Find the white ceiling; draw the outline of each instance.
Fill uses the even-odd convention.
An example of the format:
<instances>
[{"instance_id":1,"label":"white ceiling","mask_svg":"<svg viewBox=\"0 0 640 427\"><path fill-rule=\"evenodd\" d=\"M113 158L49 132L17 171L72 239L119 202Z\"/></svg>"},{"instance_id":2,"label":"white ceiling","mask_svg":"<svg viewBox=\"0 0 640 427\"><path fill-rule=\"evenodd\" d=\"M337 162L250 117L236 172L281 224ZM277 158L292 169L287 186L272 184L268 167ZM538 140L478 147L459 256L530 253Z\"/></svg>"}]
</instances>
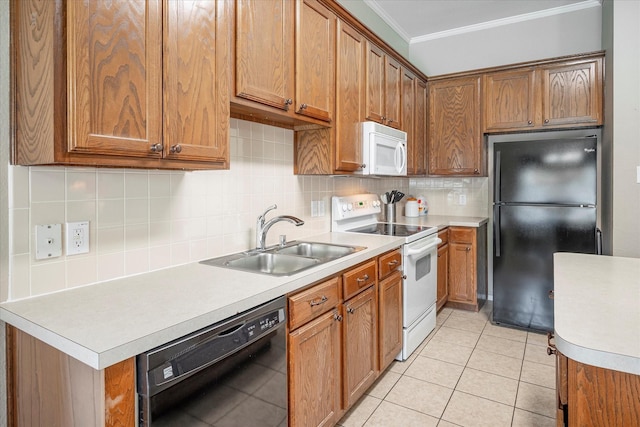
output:
<instances>
[{"instance_id":1,"label":"white ceiling","mask_svg":"<svg viewBox=\"0 0 640 427\"><path fill-rule=\"evenodd\" d=\"M601 4L601 0L362 0L403 38L409 43L414 43L471 31L562 13L569 12Z\"/></svg>"}]
</instances>

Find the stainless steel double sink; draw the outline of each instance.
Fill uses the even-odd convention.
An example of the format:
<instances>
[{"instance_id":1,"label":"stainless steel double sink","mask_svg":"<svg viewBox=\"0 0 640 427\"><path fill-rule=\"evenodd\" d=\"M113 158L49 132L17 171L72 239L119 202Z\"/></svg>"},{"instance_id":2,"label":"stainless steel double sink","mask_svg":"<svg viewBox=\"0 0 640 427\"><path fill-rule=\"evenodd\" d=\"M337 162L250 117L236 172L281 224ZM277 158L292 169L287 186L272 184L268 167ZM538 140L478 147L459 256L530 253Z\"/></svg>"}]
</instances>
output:
<instances>
[{"instance_id":1,"label":"stainless steel double sink","mask_svg":"<svg viewBox=\"0 0 640 427\"><path fill-rule=\"evenodd\" d=\"M315 242L295 241L283 246L279 246L268 248L262 251L253 250L201 261L202 264L276 276L287 276L357 252L367 248L359 246L350 246Z\"/></svg>"}]
</instances>

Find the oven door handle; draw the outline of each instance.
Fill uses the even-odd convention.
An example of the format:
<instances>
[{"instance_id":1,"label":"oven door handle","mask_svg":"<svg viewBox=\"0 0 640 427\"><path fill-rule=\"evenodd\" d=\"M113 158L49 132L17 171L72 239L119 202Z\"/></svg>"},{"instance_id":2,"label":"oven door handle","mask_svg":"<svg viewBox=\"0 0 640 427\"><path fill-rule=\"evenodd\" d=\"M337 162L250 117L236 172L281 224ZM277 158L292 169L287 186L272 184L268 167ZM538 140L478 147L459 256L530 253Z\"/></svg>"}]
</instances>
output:
<instances>
[{"instance_id":1,"label":"oven door handle","mask_svg":"<svg viewBox=\"0 0 640 427\"><path fill-rule=\"evenodd\" d=\"M425 254L438 246L442 241L440 238L436 238L433 242L426 245L420 247L414 248L409 247L406 251L406 255L410 257L416 257Z\"/></svg>"}]
</instances>

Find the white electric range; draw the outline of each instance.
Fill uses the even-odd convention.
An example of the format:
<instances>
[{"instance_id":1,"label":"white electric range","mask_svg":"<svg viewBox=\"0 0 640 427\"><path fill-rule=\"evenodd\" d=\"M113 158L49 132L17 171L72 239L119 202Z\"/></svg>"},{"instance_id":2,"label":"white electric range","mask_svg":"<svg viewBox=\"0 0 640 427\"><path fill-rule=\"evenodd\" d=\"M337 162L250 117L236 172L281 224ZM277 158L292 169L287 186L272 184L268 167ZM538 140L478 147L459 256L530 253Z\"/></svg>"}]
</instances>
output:
<instances>
[{"instance_id":1,"label":"white electric range","mask_svg":"<svg viewBox=\"0 0 640 427\"><path fill-rule=\"evenodd\" d=\"M406 360L436 326L437 272L437 246L441 241L437 236L438 228L397 223L378 222L382 204L376 194L360 194L348 196L332 196L332 231L374 234L404 237L403 255L403 345L401 353L395 359Z\"/></svg>"}]
</instances>

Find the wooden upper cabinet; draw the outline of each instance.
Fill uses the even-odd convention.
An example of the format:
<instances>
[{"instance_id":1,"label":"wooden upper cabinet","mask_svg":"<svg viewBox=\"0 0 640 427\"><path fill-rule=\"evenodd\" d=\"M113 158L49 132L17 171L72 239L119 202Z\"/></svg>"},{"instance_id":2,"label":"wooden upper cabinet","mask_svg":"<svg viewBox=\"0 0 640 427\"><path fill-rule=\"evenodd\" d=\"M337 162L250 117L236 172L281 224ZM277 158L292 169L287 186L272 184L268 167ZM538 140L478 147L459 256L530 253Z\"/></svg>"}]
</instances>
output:
<instances>
[{"instance_id":1,"label":"wooden upper cabinet","mask_svg":"<svg viewBox=\"0 0 640 427\"><path fill-rule=\"evenodd\" d=\"M336 104L335 171L342 172L353 172L362 168L361 126L360 124L365 114L365 38L349 25L338 20L337 31Z\"/></svg>"},{"instance_id":2,"label":"wooden upper cabinet","mask_svg":"<svg viewBox=\"0 0 640 427\"><path fill-rule=\"evenodd\" d=\"M165 27L164 82L164 101L165 105L164 140L165 155L170 158L219 161L228 164L229 92L230 60L229 56L230 34L229 28L230 19L228 9L223 2L200 1L196 2L167 1L166 6Z\"/></svg>"},{"instance_id":3,"label":"wooden upper cabinet","mask_svg":"<svg viewBox=\"0 0 640 427\"><path fill-rule=\"evenodd\" d=\"M236 0L235 39L235 96L286 111L292 106L294 94L294 40L293 36L294 22L294 2L287 0Z\"/></svg>"},{"instance_id":4,"label":"wooden upper cabinet","mask_svg":"<svg viewBox=\"0 0 640 427\"><path fill-rule=\"evenodd\" d=\"M396 128L400 128L400 99L402 79L401 70L399 63L389 56L381 49L367 40L366 61L366 103L367 107L366 120L374 121L383 124Z\"/></svg>"},{"instance_id":5,"label":"wooden upper cabinet","mask_svg":"<svg viewBox=\"0 0 640 427\"><path fill-rule=\"evenodd\" d=\"M412 73L408 70L403 68L402 73L401 114L402 130L407 132L407 146L408 160L407 171L408 175L426 175L426 114L427 86L425 82L419 79Z\"/></svg>"},{"instance_id":6,"label":"wooden upper cabinet","mask_svg":"<svg viewBox=\"0 0 640 427\"><path fill-rule=\"evenodd\" d=\"M15 133L12 162L23 165L46 164L187 169L215 169L228 167L228 87L230 32L229 1L214 2L198 1L188 3L156 0L137 0L118 2L99 0L42 2L14 0L12 7L13 20L14 96L16 100ZM53 19L62 11L67 19Z\"/></svg>"},{"instance_id":7,"label":"wooden upper cabinet","mask_svg":"<svg viewBox=\"0 0 640 427\"><path fill-rule=\"evenodd\" d=\"M428 170L430 175L443 175L481 176L485 173L485 159L480 120L480 76L472 76L439 80L429 83Z\"/></svg>"},{"instance_id":8,"label":"wooden upper cabinet","mask_svg":"<svg viewBox=\"0 0 640 427\"><path fill-rule=\"evenodd\" d=\"M140 0L108 5L112 2L95 1L85 2L67 1L68 119L68 148L70 152L109 155L162 157L162 8L159 0L149 1Z\"/></svg>"},{"instance_id":9,"label":"wooden upper cabinet","mask_svg":"<svg viewBox=\"0 0 640 427\"><path fill-rule=\"evenodd\" d=\"M603 92L602 57L555 61L547 65L531 66L486 74L483 81L484 123L484 130L489 133L522 130L602 125L602 100Z\"/></svg>"},{"instance_id":10,"label":"wooden upper cabinet","mask_svg":"<svg viewBox=\"0 0 640 427\"><path fill-rule=\"evenodd\" d=\"M296 65L296 88L295 109L297 113L327 122L333 122L335 99L335 59L336 17L332 12L316 0L297 0L296 39L295 47Z\"/></svg>"},{"instance_id":11,"label":"wooden upper cabinet","mask_svg":"<svg viewBox=\"0 0 640 427\"><path fill-rule=\"evenodd\" d=\"M546 66L541 68L542 114L542 125L548 127L559 127L578 124L597 125L602 124L602 108L603 86L602 58L597 58L592 60L574 63L559 64Z\"/></svg>"},{"instance_id":12,"label":"wooden upper cabinet","mask_svg":"<svg viewBox=\"0 0 640 427\"><path fill-rule=\"evenodd\" d=\"M489 132L498 130L523 129L533 127L539 119L536 115L536 101L534 89L535 85L535 71L531 69L491 73L484 76L484 103L485 131Z\"/></svg>"}]
</instances>

